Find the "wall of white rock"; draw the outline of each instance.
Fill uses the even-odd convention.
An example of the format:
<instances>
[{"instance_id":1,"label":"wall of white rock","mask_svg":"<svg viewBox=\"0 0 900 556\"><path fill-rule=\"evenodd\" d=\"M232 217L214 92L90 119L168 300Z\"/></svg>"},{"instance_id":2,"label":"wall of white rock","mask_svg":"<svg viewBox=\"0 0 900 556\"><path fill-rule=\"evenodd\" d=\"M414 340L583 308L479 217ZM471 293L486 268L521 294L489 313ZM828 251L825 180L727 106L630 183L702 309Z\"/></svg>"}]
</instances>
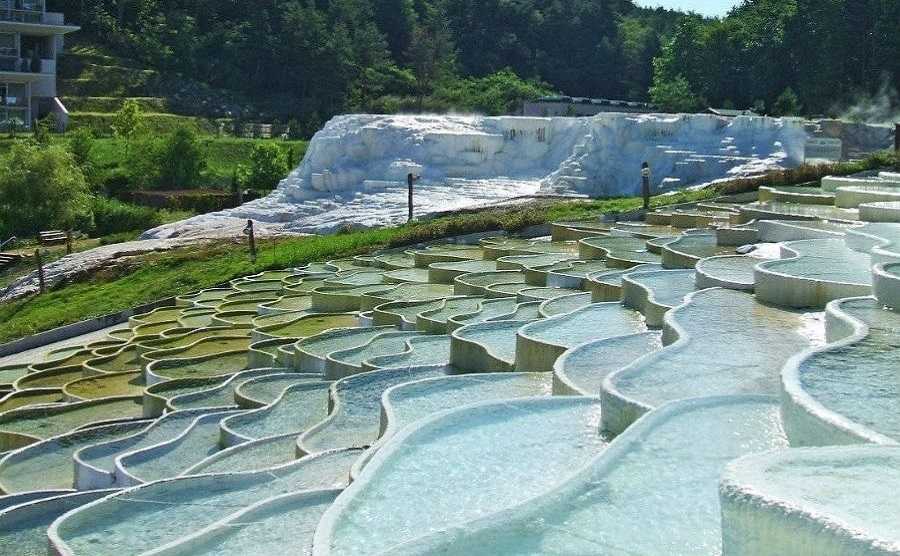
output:
<instances>
[{"instance_id":1,"label":"wall of white rock","mask_svg":"<svg viewBox=\"0 0 900 556\"><path fill-rule=\"evenodd\" d=\"M203 215L146 232L152 238L210 234L237 219L249 218L285 231L328 232L346 223L377 225L396 223L405 217L407 173L417 174L417 214L489 203L520 195L555 194L599 197L637 195L640 190L639 166L644 160L650 163L655 188L670 189L706 183L729 176L749 175L771 168L795 166L803 161L807 133L801 120L758 117L723 118L711 115L603 114L589 118L556 118L411 115L346 115L334 117L313 138L303 161L270 196L227 211Z\"/></svg>"}]
</instances>

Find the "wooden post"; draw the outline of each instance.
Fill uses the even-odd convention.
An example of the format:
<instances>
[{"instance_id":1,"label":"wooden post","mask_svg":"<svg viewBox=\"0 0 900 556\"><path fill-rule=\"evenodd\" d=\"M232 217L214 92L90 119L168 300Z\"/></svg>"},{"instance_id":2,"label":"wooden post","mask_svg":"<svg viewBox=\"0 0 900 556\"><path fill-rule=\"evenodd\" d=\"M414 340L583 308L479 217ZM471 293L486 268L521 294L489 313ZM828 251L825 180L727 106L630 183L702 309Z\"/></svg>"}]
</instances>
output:
<instances>
[{"instance_id":1,"label":"wooden post","mask_svg":"<svg viewBox=\"0 0 900 556\"><path fill-rule=\"evenodd\" d=\"M252 220L248 219L247 224L244 230L244 233L249 236L249 246L251 259L255 264L257 257L257 253L255 237L254 230L254 226Z\"/></svg>"},{"instance_id":2,"label":"wooden post","mask_svg":"<svg viewBox=\"0 0 900 556\"><path fill-rule=\"evenodd\" d=\"M900 123L895 123L895 152L899 154L900 154Z\"/></svg>"},{"instance_id":3,"label":"wooden post","mask_svg":"<svg viewBox=\"0 0 900 556\"><path fill-rule=\"evenodd\" d=\"M41 294L45 293L46 289L45 275L43 266L42 255L40 249L36 249L34 254L37 266L38 277L39 283L39 290Z\"/></svg>"},{"instance_id":4,"label":"wooden post","mask_svg":"<svg viewBox=\"0 0 900 556\"><path fill-rule=\"evenodd\" d=\"M72 243L72 234L71 230L67 230L66 233L66 247L67 255L68 255L72 254L73 250Z\"/></svg>"},{"instance_id":5,"label":"wooden post","mask_svg":"<svg viewBox=\"0 0 900 556\"><path fill-rule=\"evenodd\" d=\"M643 162L641 167L642 187L643 206L644 210L649 210L650 206L650 200L651 190L650 181L651 175L649 165L647 162Z\"/></svg>"}]
</instances>

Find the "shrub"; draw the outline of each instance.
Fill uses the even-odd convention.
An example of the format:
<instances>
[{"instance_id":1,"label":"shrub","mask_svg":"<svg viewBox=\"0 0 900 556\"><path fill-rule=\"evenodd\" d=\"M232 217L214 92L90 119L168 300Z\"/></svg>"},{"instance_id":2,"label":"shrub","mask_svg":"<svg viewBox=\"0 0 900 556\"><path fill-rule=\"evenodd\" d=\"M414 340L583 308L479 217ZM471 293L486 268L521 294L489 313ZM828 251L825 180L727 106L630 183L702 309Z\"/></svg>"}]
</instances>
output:
<instances>
[{"instance_id":1,"label":"shrub","mask_svg":"<svg viewBox=\"0 0 900 556\"><path fill-rule=\"evenodd\" d=\"M33 125L33 137L35 142L42 145L46 145L50 143L52 133L56 132L58 128L56 114L49 114L44 118L36 121Z\"/></svg>"},{"instance_id":2,"label":"shrub","mask_svg":"<svg viewBox=\"0 0 900 556\"><path fill-rule=\"evenodd\" d=\"M149 190L132 192L131 201L143 206L180 211L188 211L196 213L203 213L216 211L235 206L235 194L214 190L203 190L179 191L155 191Z\"/></svg>"},{"instance_id":3,"label":"shrub","mask_svg":"<svg viewBox=\"0 0 900 556\"><path fill-rule=\"evenodd\" d=\"M249 165L242 165L239 169L239 181L243 187L263 189L273 189L278 183L289 171L288 163L285 155L280 147L271 143L261 143L254 146L251 152Z\"/></svg>"},{"instance_id":4,"label":"shrub","mask_svg":"<svg viewBox=\"0 0 900 556\"><path fill-rule=\"evenodd\" d=\"M773 106L773 111L776 116L798 116L801 112L802 108L798 95L788 86L776 100Z\"/></svg>"},{"instance_id":5,"label":"shrub","mask_svg":"<svg viewBox=\"0 0 900 556\"><path fill-rule=\"evenodd\" d=\"M158 168L158 184L164 187L189 188L197 186L202 172L207 166L207 156L194 131L186 127L179 127L163 141L159 148L154 154L155 161Z\"/></svg>"},{"instance_id":6,"label":"shrub","mask_svg":"<svg viewBox=\"0 0 900 556\"><path fill-rule=\"evenodd\" d=\"M93 197L91 204L94 222L93 234L97 236L104 236L139 230L144 230L158 226L163 222L159 212L149 207L143 207L103 197Z\"/></svg>"},{"instance_id":7,"label":"shrub","mask_svg":"<svg viewBox=\"0 0 900 556\"><path fill-rule=\"evenodd\" d=\"M88 128L82 128L72 133L68 142L68 149L74 159L76 164L80 167L85 178L92 190L96 190L103 183L99 169L94 163L92 156L92 151L95 141L93 133Z\"/></svg>"},{"instance_id":8,"label":"shrub","mask_svg":"<svg viewBox=\"0 0 900 556\"><path fill-rule=\"evenodd\" d=\"M97 178L103 192L109 197L122 199L127 197L132 187L130 172L117 168L106 172L100 177Z\"/></svg>"},{"instance_id":9,"label":"shrub","mask_svg":"<svg viewBox=\"0 0 900 556\"><path fill-rule=\"evenodd\" d=\"M551 90L545 84L521 79L512 69L507 68L481 78L448 79L441 82L432 96L432 100L446 104L456 109L496 115L515 113L520 107L523 101L550 94Z\"/></svg>"},{"instance_id":10,"label":"shrub","mask_svg":"<svg viewBox=\"0 0 900 556\"><path fill-rule=\"evenodd\" d=\"M124 139L127 146L131 139L138 135L142 131L144 120L143 111L140 104L133 99L129 99L124 102L122 106L114 115L111 127L115 136Z\"/></svg>"},{"instance_id":11,"label":"shrub","mask_svg":"<svg viewBox=\"0 0 900 556\"><path fill-rule=\"evenodd\" d=\"M91 153L95 141L93 132L89 129L85 128L81 128L71 133L69 141L69 149L76 163L83 168L92 163Z\"/></svg>"},{"instance_id":12,"label":"shrub","mask_svg":"<svg viewBox=\"0 0 900 556\"><path fill-rule=\"evenodd\" d=\"M9 155L4 158L0 167L0 235L25 235L52 228L65 229L90 221L90 198L88 185L82 172L72 156L64 147L57 145L39 146L32 142L19 142L13 145Z\"/></svg>"}]
</instances>

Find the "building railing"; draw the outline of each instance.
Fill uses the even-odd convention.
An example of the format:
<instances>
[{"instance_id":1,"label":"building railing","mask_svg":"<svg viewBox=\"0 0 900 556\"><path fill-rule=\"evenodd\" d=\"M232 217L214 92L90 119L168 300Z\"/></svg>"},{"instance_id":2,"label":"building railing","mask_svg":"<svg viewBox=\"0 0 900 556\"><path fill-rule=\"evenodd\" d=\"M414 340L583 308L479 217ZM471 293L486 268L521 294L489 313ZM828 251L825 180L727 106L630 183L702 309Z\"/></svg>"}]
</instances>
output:
<instances>
[{"instance_id":1,"label":"building railing","mask_svg":"<svg viewBox=\"0 0 900 556\"><path fill-rule=\"evenodd\" d=\"M37 60L24 58L0 56L0 71L8 72L31 73L50 75L56 74L56 61L52 59L41 59Z\"/></svg>"},{"instance_id":2,"label":"building railing","mask_svg":"<svg viewBox=\"0 0 900 556\"><path fill-rule=\"evenodd\" d=\"M27 129L30 125L30 111L28 107L19 107L0 105L0 130L8 131L12 129Z\"/></svg>"},{"instance_id":3,"label":"building railing","mask_svg":"<svg viewBox=\"0 0 900 556\"><path fill-rule=\"evenodd\" d=\"M64 14L57 12L48 12L20 9L11 9L0 6L0 21L7 21L34 24L59 25L64 25Z\"/></svg>"}]
</instances>

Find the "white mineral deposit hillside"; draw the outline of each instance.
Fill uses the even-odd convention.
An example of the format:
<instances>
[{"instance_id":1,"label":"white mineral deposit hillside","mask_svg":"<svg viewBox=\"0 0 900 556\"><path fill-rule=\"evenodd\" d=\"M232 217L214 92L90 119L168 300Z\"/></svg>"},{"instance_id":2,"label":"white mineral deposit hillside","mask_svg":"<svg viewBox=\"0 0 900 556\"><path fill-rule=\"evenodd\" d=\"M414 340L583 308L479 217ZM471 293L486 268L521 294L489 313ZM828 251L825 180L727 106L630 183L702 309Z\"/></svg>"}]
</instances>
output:
<instances>
[{"instance_id":1,"label":"white mineral deposit hillside","mask_svg":"<svg viewBox=\"0 0 900 556\"><path fill-rule=\"evenodd\" d=\"M642 161L650 162L655 187L667 190L706 183L725 177L754 174L766 169L795 166L803 161L807 135L800 120L757 117L723 118L711 115L661 115L603 114L590 118L554 118L410 115L346 115L333 118L313 138L303 161L269 196L229 210L203 215L148 231L145 238L209 235L211 230L229 230L251 217L265 227L298 232L327 232L347 223L368 226L396 223L406 218L406 175L411 172L422 177L416 185L416 215L490 203L519 196L542 194L602 196L637 195L641 186L638 171Z\"/></svg>"}]
</instances>

